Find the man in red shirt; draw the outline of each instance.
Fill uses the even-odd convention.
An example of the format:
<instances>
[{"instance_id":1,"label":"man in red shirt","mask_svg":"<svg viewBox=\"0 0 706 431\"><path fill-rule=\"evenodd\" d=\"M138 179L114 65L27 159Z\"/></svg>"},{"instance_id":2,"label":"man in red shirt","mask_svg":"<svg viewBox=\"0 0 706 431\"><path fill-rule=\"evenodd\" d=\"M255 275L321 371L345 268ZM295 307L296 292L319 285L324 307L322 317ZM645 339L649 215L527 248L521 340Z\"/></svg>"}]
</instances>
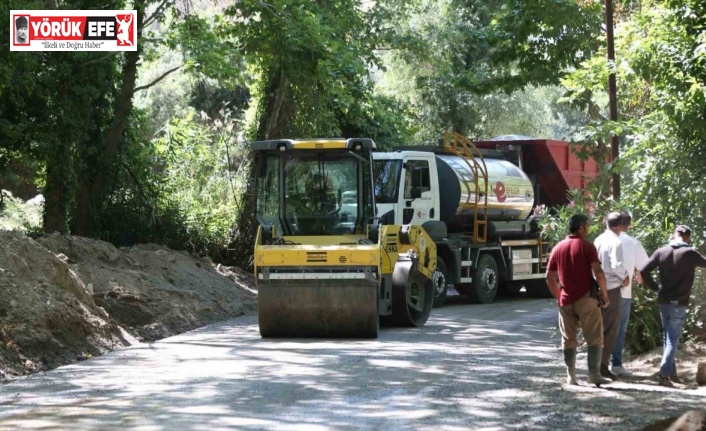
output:
<instances>
[{"instance_id":1,"label":"man in red shirt","mask_svg":"<svg viewBox=\"0 0 706 431\"><path fill-rule=\"evenodd\" d=\"M556 245L551 252L546 273L546 279L549 289L558 300L559 310L559 324L562 336L562 345L567 371L567 384L577 385L575 362L576 364L577 332L580 324L585 339L588 345L588 382L597 386L611 382L600 375L600 368L603 345L603 321L597 298L591 296L591 287L595 276L599 286L604 308L609 304L605 275L598 257L596 247L586 239L588 232L588 217L581 214L571 216L569 223L570 235Z\"/></svg>"}]
</instances>

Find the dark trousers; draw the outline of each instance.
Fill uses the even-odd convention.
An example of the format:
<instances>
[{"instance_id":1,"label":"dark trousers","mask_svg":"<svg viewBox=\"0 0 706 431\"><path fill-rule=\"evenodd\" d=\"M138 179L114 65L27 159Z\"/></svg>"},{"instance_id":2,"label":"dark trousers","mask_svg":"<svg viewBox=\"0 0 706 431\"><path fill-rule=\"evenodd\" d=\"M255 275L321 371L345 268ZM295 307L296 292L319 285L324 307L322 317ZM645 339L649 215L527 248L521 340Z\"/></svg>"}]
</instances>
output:
<instances>
[{"instance_id":1,"label":"dark trousers","mask_svg":"<svg viewBox=\"0 0 706 431\"><path fill-rule=\"evenodd\" d=\"M608 298L611 304L606 308L602 309L604 342L604 346L602 354L601 367L601 371L608 370L610 363L610 357L615 345L616 340L618 336L620 327L622 312L622 307L621 288L608 289Z\"/></svg>"}]
</instances>

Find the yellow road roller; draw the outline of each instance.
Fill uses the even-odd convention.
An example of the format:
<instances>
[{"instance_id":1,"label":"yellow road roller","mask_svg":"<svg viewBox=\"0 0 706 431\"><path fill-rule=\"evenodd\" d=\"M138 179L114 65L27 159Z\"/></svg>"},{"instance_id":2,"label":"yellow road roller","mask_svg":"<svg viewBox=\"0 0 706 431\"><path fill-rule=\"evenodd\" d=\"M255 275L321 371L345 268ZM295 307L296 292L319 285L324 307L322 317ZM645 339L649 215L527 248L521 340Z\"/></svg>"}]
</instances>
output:
<instances>
[{"instance_id":1,"label":"yellow road roller","mask_svg":"<svg viewBox=\"0 0 706 431\"><path fill-rule=\"evenodd\" d=\"M375 196L372 174L372 153L376 147L372 139L315 139L311 140L275 140L251 142L255 166L258 228L254 252L254 273L258 289L258 307L259 329L262 337L345 337L376 338L380 325L399 326L424 326L433 307L432 275L436 268L436 245L422 228L416 225L381 225L376 213Z\"/></svg>"}]
</instances>

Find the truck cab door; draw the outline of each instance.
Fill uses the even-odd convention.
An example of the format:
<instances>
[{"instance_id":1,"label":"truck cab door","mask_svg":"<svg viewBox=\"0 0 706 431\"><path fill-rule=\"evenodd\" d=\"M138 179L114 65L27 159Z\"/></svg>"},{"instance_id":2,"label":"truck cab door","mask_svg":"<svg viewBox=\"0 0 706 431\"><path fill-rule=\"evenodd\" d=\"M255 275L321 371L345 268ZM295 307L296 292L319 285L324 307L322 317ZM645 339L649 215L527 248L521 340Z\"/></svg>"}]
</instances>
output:
<instances>
[{"instance_id":1,"label":"truck cab door","mask_svg":"<svg viewBox=\"0 0 706 431\"><path fill-rule=\"evenodd\" d=\"M438 195L438 190L432 189L432 184L436 184L436 169L432 170L430 164L429 159L420 157L409 157L404 160L401 182L402 189L399 195L398 211L396 213L396 223L401 224L408 224L421 225L430 220L439 220Z\"/></svg>"}]
</instances>

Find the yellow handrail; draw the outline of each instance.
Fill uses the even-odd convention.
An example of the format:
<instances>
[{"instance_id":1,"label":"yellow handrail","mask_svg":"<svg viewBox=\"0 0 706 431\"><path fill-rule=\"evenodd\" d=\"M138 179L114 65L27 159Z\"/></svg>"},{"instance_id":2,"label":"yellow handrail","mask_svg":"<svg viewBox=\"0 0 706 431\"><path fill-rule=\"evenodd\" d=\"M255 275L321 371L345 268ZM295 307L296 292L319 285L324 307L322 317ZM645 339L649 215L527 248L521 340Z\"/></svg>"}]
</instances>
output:
<instances>
[{"instance_id":1,"label":"yellow handrail","mask_svg":"<svg viewBox=\"0 0 706 431\"><path fill-rule=\"evenodd\" d=\"M483 243L487 242L488 218L487 214L488 204L488 190L489 184L487 168L485 161L481 152L468 138L457 133L448 131L443 133L442 146L443 149L460 157L466 162L473 176L474 187L475 189L473 206L474 218L473 241ZM465 203L470 204L470 192ZM479 183L481 178L483 181L483 188Z\"/></svg>"}]
</instances>

